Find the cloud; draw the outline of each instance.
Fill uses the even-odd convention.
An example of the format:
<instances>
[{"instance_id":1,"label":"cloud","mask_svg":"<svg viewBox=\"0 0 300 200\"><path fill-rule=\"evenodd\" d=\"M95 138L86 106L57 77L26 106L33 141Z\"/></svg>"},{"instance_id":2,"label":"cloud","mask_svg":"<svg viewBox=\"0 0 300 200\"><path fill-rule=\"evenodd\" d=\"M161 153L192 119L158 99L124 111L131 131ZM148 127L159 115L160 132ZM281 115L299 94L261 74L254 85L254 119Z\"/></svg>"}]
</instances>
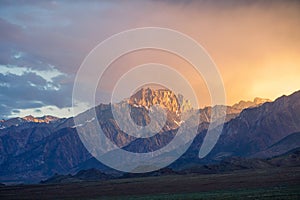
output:
<instances>
[{"instance_id":1,"label":"cloud","mask_svg":"<svg viewBox=\"0 0 300 200\"><path fill-rule=\"evenodd\" d=\"M20 112L20 110L12 110L12 113L19 114Z\"/></svg>"},{"instance_id":2,"label":"cloud","mask_svg":"<svg viewBox=\"0 0 300 200\"><path fill-rule=\"evenodd\" d=\"M41 109L35 109L34 112L37 113L41 113L42 112Z\"/></svg>"},{"instance_id":3,"label":"cloud","mask_svg":"<svg viewBox=\"0 0 300 200\"><path fill-rule=\"evenodd\" d=\"M44 106L55 106L59 108L71 107L72 82L63 82L66 76L56 72L56 70L50 71L39 71L22 68L14 66L15 67L8 67L0 66L0 91L1 89L0 98L0 111L2 118L9 116L13 113L16 114L12 110L21 109L36 108L40 108Z\"/></svg>"},{"instance_id":4,"label":"cloud","mask_svg":"<svg viewBox=\"0 0 300 200\"><path fill-rule=\"evenodd\" d=\"M6 117L15 109L37 109L41 108L48 109L69 109L71 101L72 82L77 71L86 55L99 43L112 35L128 29L147 26L158 26L178 30L190 36L204 46L219 68L225 83L229 103L233 103L242 99L252 99L256 96L272 98L299 88L299 83L295 80L295 74L300 74L299 67L300 61L298 53L300 49L300 2L295 0L282 1L278 0L272 1L245 0L239 1L232 0L222 1L193 0L189 1L182 0L116 1L77 1L73 3L69 1L5 1L0 1L0 90L0 111ZM281 80L280 73L270 73L278 70L277 62L284 68L285 78ZM267 84L266 80L277 80L276 85L284 85L284 88L275 88L273 84ZM202 96L203 90L198 86L199 80L194 79L194 85ZM125 58L119 67L132 62ZM210 98L203 100L203 106L210 102ZM191 74L188 68L184 68L187 74ZM144 61L142 57L137 57L136 60ZM95 84L87 81L85 84Z\"/></svg>"}]
</instances>

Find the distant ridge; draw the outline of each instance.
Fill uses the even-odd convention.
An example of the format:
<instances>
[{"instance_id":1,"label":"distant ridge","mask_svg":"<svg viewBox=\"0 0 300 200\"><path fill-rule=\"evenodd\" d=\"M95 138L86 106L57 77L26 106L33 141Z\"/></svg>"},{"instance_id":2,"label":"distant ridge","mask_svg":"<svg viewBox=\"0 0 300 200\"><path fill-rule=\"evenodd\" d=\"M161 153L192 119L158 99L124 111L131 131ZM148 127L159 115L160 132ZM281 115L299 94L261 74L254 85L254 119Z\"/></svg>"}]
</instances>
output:
<instances>
[{"instance_id":1,"label":"distant ridge","mask_svg":"<svg viewBox=\"0 0 300 200\"><path fill-rule=\"evenodd\" d=\"M278 98L273 102L268 102L257 107L245 109L236 117L225 123L220 137L216 145L206 158L201 160L197 160L196 150L200 148L201 144L206 133L204 129L195 139L190 149L185 154L183 157L176 161L174 166L178 167L187 163L192 163L196 160L197 163L218 162L228 157L236 156L241 157L262 157L266 158L283 153L290 150L289 146L293 148L299 147L297 141L293 141L293 139L298 138L298 132L300 132L300 90L288 96L284 95Z\"/></svg>"},{"instance_id":2,"label":"distant ridge","mask_svg":"<svg viewBox=\"0 0 300 200\"><path fill-rule=\"evenodd\" d=\"M58 120L59 118L54 116L48 115L46 115L42 117L35 117L31 115L26 116L21 118L29 122L42 123L47 123Z\"/></svg>"},{"instance_id":3,"label":"distant ridge","mask_svg":"<svg viewBox=\"0 0 300 200\"><path fill-rule=\"evenodd\" d=\"M0 120L0 129L8 128L9 127L13 126L17 126L21 125L25 123L31 122L36 123L47 123L54 122L60 119L60 118L54 116L48 115L46 115L42 117L35 117L31 115L30 115L23 117L19 117L13 118L6 120Z\"/></svg>"},{"instance_id":4,"label":"distant ridge","mask_svg":"<svg viewBox=\"0 0 300 200\"><path fill-rule=\"evenodd\" d=\"M300 90L288 96L283 96L272 102L267 102L259 106L241 110L228 106L220 106L222 111L227 112L226 121L221 135L216 145L209 155L203 159L199 159L198 154L211 117L212 107L196 110L190 110L188 114L191 120L200 118L201 124L193 124L198 127L198 134L187 152L175 162L169 166L172 170L180 170L189 166L217 163L227 158L238 157L247 159L257 155L267 158L274 156L274 152L284 153L290 150L291 145L294 149L298 147L297 138L300 131ZM96 160L84 147L77 133L73 118L52 120L47 123L35 123L30 116L27 121L21 118L14 118L11 126L1 128L0 133L0 183L30 183L45 180L55 174L76 174L79 170L95 168L108 175L119 173ZM181 124L180 115L170 111L170 115L164 128L155 136L147 138L136 138L125 133L118 128L112 114L110 105L102 104L94 108L98 116L93 120L89 114L90 110L77 115L83 119L81 126L89 128L93 131L92 121L97 119L107 137L121 148L134 152L149 152L160 148L168 143L176 133L176 129ZM131 105L133 110L132 115L142 124L147 121L149 103L139 106L138 99ZM171 106L171 110L177 106L171 102L166 107ZM116 106L122 107L122 102ZM164 95L159 95L163 99Z\"/></svg>"},{"instance_id":5,"label":"distant ridge","mask_svg":"<svg viewBox=\"0 0 300 200\"><path fill-rule=\"evenodd\" d=\"M243 100L238 103L234 104L232 107L236 109L240 109L242 110L246 108L256 107L262 105L264 103L269 102L273 102L269 99L256 97L253 101L243 101Z\"/></svg>"}]
</instances>

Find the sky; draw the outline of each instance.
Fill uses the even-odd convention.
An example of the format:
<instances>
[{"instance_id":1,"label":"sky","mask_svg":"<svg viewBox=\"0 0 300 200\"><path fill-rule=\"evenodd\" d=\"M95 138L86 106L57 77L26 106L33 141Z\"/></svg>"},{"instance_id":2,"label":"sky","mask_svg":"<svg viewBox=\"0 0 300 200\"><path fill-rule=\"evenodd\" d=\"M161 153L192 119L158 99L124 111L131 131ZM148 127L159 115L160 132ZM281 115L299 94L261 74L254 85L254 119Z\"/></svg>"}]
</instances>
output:
<instances>
[{"instance_id":1,"label":"sky","mask_svg":"<svg viewBox=\"0 0 300 200\"><path fill-rule=\"evenodd\" d=\"M29 115L41 116L50 114L61 117L68 117L73 115L72 108L72 90L77 71L90 51L101 42L113 35L129 29L145 27L160 27L172 29L183 33L189 36L199 43L208 53L218 68L224 84L227 105L231 105L241 100L251 100L257 97L268 98L273 100L282 95L288 95L300 89L300 2L291 0L257 1L243 0L239 1L229 0L220 0L214 1L202 0L194 1L172 0L89 1L10 1L2 0L0 4L0 118L6 118ZM130 53L113 62L99 85L99 98L106 95L124 72L134 66L149 62L156 62L172 66L186 77L197 93L197 97L201 106L211 105L210 96L202 77L196 75L190 65L183 60L165 52L150 50L145 50ZM76 105L78 112L83 111L90 106L85 102L78 101ZM88 88L90 83L87 77L85 84Z\"/></svg>"}]
</instances>

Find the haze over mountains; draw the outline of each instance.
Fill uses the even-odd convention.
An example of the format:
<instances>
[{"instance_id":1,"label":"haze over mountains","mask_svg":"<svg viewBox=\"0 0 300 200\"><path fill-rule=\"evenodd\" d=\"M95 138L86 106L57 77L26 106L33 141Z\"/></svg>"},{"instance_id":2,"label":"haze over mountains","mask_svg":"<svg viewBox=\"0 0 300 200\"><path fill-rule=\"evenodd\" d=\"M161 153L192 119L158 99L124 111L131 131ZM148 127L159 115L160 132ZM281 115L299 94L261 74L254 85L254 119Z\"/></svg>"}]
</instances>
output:
<instances>
[{"instance_id":1,"label":"haze over mountains","mask_svg":"<svg viewBox=\"0 0 300 200\"><path fill-rule=\"evenodd\" d=\"M296 92L289 96L282 96L273 102L269 100L256 98L253 102L241 102L232 106L217 106L220 112L226 112L226 122L219 140L214 148L207 157L199 160L198 153L211 118L213 108L209 107L197 110L192 108L189 102L167 90L154 90L149 88L140 90L130 98L119 103L116 107L122 109L124 104L128 102L131 108L131 116L135 123L142 126L150 124L149 111L152 106L157 104L167 111L167 120L160 133L148 138L135 138L120 130L113 117L110 105L101 104L95 108L98 119L88 119L79 126L87 126L94 120L98 120L106 136L121 148L133 152L150 152L159 149L170 142L176 134L178 127L185 123L182 119L182 115L186 115L191 119L200 118L200 124L194 124L198 129L198 134L187 152L175 162L169 166L172 170L183 170L200 165L219 162L225 159L237 156L245 158L268 158L281 155L299 147L300 117L300 91ZM84 169L96 168L111 176L121 176L121 173L107 167L92 157L82 144L77 133L73 118L61 119L50 116L40 118L28 117L3 120L0 123L0 182L10 183L27 182L38 182L48 178L57 173L62 174L75 173ZM78 116L87 117L90 111L86 111ZM214 116L214 120L218 121L218 116Z\"/></svg>"}]
</instances>

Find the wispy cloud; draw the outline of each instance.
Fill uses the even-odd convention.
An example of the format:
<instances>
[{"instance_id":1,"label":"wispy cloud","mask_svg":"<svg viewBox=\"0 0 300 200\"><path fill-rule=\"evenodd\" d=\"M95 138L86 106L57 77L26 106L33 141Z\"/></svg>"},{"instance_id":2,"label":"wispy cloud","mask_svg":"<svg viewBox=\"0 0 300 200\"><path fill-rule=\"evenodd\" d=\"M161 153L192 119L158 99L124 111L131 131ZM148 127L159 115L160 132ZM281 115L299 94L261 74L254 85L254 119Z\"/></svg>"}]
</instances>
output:
<instances>
[{"instance_id":1,"label":"wispy cloud","mask_svg":"<svg viewBox=\"0 0 300 200\"><path fill-rule=\"evenodd\" d=\"M59 109L68 109L71 105L71 95L73 79L81 63L85 57L97 44L113 34L132 28L148 26L157 26L175 29L191 36L206 48L218 66L222 74L227 92L228 102L233 103L241 99L251 99L255 96L274 98L284 93L289 93L299 88L300 82L295 79L295 74L300 74L300 12L300 2L295 0L282 1L278 0L270 1L250 1L246 0L238 1L210 1L204 0L196 1L173 1L169 0L161 1L152 0L146 1L52 1L4 1L0 1L0 90L0 110L2 117L18 114L15 109L41 109L47 106L55 106ZM201 80L196 79L192 81L199 92L204 105L210 103L210 96L202 96L204 86L200 86ZM121 65L130 65L132 58L122 60ZM275 73L280 67L284 69L285 79L281 78L282 73ZM188 66L183 66L182 70L189 74ZM143 56L138 56L135 60L144 61ZM266 84L276 80L276 84ZM161 56L162 60L168 58Z\"/></svg>"}]
</instances>

